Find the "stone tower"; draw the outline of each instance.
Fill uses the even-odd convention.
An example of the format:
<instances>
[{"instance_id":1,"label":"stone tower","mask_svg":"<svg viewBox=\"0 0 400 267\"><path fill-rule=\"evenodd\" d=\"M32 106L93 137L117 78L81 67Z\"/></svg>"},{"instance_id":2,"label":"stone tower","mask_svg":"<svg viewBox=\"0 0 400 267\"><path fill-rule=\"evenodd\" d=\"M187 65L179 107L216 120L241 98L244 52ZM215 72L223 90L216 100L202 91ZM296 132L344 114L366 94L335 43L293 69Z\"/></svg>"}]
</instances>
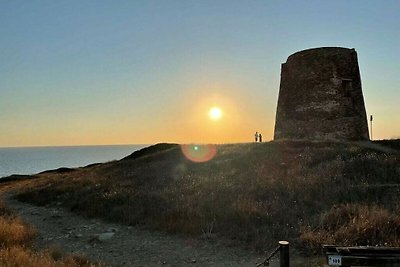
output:
<instances>
[{"instance_id":1,"label":"stone tower","mask_svg":"<svg viewBox=\"0 0 400 267\"><path fill-rule=\"evenodd\" d=\"M290 55L281 68L281 79L276 117L274 140L287 139L336 140L369 140L368 128L356 51L352 49L336 47L324 47L305 50Z\"/></svg>"}]
</instances>

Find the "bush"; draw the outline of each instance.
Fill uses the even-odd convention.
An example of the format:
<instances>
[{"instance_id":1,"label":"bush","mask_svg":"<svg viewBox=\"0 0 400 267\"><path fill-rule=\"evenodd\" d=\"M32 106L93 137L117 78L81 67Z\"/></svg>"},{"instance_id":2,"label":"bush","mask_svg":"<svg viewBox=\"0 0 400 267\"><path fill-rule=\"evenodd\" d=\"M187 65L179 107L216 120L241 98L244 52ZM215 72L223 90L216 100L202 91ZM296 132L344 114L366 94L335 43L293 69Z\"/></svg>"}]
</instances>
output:
<instances>
[{"instance_id":1,"label":"bush","mask_svg":"<svg viewBox=\"0 0 400 267\"><path fill-rule=\"evenodd\" d=\"M90 267L101 266L99 265L91 264L90 262L81 257L77 256L71 256L58 260L54 260L49 253L41 252L35 252L21 247L15 246L14 246L0 250L0 266L5 267L16 267L20 266L27 267Z\"/></svg>"},{"instance_id":2,"label":"bush","mask_svg":"<svg viewBox=\"0 0 400 267\"><path fill-rule=\"evenodd\" d=\"M366 246L370 245L379 246L400 246L400 216L397 214L378 206L370 206L358 204L346 204L332 207L328 212L322 214L319 225L314 229L307 227L303 229L300 239L304 249L319 252L323 244L334 244L340 246Z\"/></svg>"}]
</instances>

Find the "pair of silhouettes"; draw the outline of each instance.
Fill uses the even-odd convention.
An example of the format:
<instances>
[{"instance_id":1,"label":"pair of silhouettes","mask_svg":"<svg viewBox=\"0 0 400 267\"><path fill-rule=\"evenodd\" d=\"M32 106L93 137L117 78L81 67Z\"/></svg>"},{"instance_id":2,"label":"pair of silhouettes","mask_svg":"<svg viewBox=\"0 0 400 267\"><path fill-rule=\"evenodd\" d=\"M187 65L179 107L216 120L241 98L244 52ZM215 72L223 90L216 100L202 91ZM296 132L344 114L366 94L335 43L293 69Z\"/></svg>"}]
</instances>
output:
<instances>
[{"instance_id":1,"label":"pair of silhouettes","mask_svg":"<svg viewBox=\"0 0 400 267\"><path fill-rule=\"evenodd\" d=\"M255 142L262 142L262 134L261 133L255 132Z\"/></svg>"}]
</instances>

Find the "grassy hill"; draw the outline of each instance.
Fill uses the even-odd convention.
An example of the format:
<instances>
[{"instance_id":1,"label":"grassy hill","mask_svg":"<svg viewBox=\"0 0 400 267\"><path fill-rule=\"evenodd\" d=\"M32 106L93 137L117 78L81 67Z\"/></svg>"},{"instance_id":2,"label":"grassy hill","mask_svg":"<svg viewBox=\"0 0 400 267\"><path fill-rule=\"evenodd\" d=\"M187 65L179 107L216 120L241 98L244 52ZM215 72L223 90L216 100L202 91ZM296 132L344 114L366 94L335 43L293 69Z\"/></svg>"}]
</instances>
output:
<instances>
[{"instance_id":1,"label":"grassy hill","mask_svg":"<svg viewBox=\"0 0 400 267\"><path fill-rule=\"evenodd\" d=\"M398 151L400 140L389 140L381 143L301 142L281 142L232 144L213 146L182 146L175 144L160 144L137 151L122 160L80 168L49 171L36 175L33 179L23 180L24 185L16 197L21 200L43 205L54 203L89 217L96 217L131 225L144 225L152 229L191 235L201 235L212 238L223 237L255 249L264 249L274 245L277 239L288 239L306 252L318 252L322 243L346 245L400 245L400 207L399 203L400 183L400 155ZM196 158L210 157L213 151L217 153L211 160L200 163L189 160L182 151Z\"/></svg>"}]
</instances>

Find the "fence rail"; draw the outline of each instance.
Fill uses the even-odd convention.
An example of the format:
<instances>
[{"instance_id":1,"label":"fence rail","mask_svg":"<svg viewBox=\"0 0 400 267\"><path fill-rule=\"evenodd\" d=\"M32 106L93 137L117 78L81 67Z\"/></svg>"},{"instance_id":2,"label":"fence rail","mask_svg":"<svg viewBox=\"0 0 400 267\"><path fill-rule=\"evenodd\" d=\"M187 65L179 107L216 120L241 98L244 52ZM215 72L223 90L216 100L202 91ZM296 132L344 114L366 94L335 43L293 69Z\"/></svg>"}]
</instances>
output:
<instances>
[{"instance_id":1,"label":"fence rail","mask_svg":"<svg viewBox=\"0 0 400 267\"><path fill-rule=\"evenodd\" d=\"M288 267L290 266L289 253L289 242L287 241L279 241L279 246L273 251L270 254L264 261L256 265L258 267L262 265L267 266L269 266L269 262L271 258L277 254L279 251L280 253L280 267Z\"/></svg>"}]
</instances>

